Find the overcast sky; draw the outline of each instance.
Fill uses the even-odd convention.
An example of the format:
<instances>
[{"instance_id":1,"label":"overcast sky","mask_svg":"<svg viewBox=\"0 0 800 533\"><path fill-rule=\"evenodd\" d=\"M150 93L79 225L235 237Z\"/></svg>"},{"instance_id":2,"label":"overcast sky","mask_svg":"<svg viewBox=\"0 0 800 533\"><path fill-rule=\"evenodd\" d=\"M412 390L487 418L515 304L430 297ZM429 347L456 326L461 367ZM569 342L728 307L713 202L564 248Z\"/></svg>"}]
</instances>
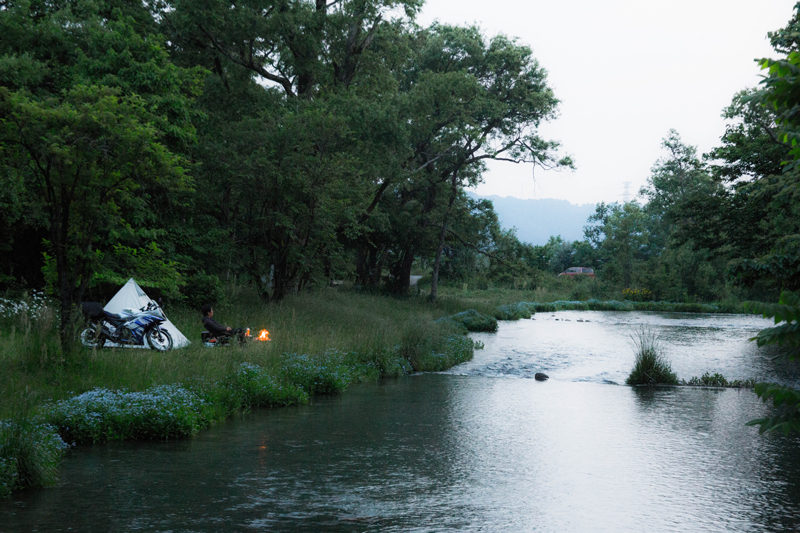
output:
<instances>
[{"instance_id":1,"label":"overcast sky","mask_svg":"<svg viewBox=\"0 0 800 533\"><path fill-rule=\"evenodd\" d=\"M425 26L436 20L453 25L477 24L489 36L503 33L532 48L535 57L547 71L550 84L560 102L560 117L540 129L544 137L561 141L564 152L574 157L576 171L546 171L526 165L492 163L478 194L535 198L557 198L579 203L622 201L627 187L633 197L649 176L651 167L662 154L660 143L671 127L677 130L685 143L696 146L701 154L718 145L725 124L720 114L737 91L758 85L761 73L754 59L775 56L768 42L766 33L787 25L795 0L568 0L428 0L417 22Z\"/></svg>"}]
</instances>

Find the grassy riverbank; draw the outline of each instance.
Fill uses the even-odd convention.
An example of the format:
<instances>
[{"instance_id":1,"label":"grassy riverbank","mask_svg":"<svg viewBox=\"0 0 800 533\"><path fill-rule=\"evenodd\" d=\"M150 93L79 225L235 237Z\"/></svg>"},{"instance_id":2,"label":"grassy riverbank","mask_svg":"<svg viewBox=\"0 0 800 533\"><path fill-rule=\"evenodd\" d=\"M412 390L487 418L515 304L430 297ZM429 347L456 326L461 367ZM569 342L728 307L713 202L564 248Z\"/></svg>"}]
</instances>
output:
<instances>
[{"instance_id":1,"label":"grassy riverbank","mask_svg":"<svg viewBox=\"0 0 800 533\"><path fill-rule=\"evenodd\" d=\"M526 319L536 312L565 309L721 311L722 307L648 302L554 300L546 291L473 291L450 288L433 304L423 294L400 299L333 288L295 296L266 306L247 292L233 290L227 299L236 305L218 304L215 315L229 325L270 329L272 340L266 343L252 342L245 347L203 348L198 339L202 328L197 311L178 307L165 309L172 322L192 341L192 346L163 354L148 350L128 349L89 350L80 347L66 360L59 349L53 311L39 299L21 310L0 314L0 422L0 495L17 488L47 484L54 477L60 457L67 445L131 439L170 439L190 436L214 423L250 409L306 402L315 395L339 393L355 382L398 376L414 371L443 370L472 357L473 347L465 331L495 331L498 320Z\"/></svg>"}]
</instances>

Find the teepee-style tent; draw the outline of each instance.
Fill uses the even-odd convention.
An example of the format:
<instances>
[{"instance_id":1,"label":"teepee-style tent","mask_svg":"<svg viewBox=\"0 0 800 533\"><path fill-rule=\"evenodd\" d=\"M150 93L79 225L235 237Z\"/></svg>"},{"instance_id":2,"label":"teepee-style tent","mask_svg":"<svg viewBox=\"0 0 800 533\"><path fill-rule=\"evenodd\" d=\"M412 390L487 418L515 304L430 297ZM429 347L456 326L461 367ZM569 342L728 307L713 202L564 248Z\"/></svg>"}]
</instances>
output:
<instances>
[{"instance_id":1,"label":"teepee-style tent","mask_svg":"<svg viewBox=\"0 0 800 533\"><path fill-rule=\"evenodd\" d=\"M132 277L126 282L109 302L105 305L104 310L111 313L119 314L125 309L129 309L138 310L145 306L152 301ZM190 342L177 328L168 318L161 326L169 332L173 340L173 347L176 348L187 346Z\"/></svg>"}]
</instances>

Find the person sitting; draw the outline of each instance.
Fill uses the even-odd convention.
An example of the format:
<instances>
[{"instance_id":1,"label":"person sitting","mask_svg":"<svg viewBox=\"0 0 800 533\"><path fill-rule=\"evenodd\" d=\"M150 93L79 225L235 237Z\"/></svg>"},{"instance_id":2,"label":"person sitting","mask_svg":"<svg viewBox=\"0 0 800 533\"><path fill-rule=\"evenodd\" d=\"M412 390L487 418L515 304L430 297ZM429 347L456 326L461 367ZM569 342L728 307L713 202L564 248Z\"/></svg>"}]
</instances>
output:
<instances>
[{"instance_id":1,"label":"person sitting","mask_svg":"<svg viewBox=\"0 0 800 533\"><path fill-rule=\"evenodd\" d=\"M213 319L214 311L210 304L206 304L201 307L201 312L203 316L202 321L203 325L210 334L212 338L223 337L230 337L234 332L231 327L222 325Z\"/></svg>"}]
</instances>

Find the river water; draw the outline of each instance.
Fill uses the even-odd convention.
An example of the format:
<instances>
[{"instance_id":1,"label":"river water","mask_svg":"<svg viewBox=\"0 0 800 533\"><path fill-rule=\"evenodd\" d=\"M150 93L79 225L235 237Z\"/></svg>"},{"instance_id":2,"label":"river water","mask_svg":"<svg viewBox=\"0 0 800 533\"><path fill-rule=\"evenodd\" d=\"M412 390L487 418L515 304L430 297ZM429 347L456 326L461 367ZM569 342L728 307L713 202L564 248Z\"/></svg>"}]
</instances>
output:
<instances>
[{"instance_id":1,"label":"river water","mask_svg":"<svg viewBox=\"0 0 800 533\"><path fill-rule=\"evenodd\" d=\"M767 412L752 391L685 387L644 389L621 386L634 360L629 336L644 324L657 333L676 374L685 379L709 370L733 379L757 378L794 383L795 370L771 360L745 340L770 323L753 317L726 315L639 314L600 312L537 313L535 319L501 324L499 333L473 336L485 344L472 361L445 373L418 375L377 385L358 385L341 396L316 399L312 405L261 411L229 422L182 442L113 444L74 450L65 458L58 487L26 492L0 504L0 531L547 531L795 531L800 529L800 441L776 435L763 436L744 423ZM552 377L543 383L532 379L534 372L546 372Z\"/></svg>"}]
</instances>

